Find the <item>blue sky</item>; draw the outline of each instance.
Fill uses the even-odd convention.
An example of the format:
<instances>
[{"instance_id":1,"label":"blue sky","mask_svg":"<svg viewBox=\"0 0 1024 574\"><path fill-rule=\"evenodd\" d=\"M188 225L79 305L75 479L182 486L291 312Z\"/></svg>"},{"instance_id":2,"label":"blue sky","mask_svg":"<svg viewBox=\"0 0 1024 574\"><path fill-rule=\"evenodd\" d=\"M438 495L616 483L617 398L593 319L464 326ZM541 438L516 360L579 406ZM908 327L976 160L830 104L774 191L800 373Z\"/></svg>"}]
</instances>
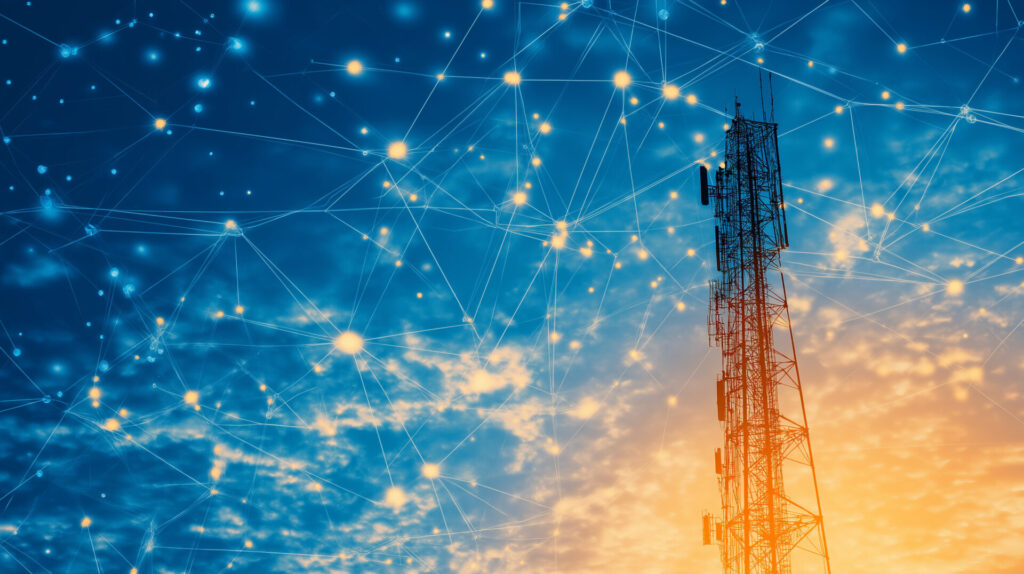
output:
<instances>
[{"instance_id":1,"label":"blue sky","mask_svg":"<svg viewBox=\"0 0 1024 574\"><path fill-rule=\"evenodd\" d=\"M719 506L712 454L721 441L712 390L720 356L706 344L707 281L714 277L713 214L697 202L697 165L718 163L737 97L746 116L761 113L759 79L772 80L791 244L783 257L833 564L840 572L1019 572L1023 567L1021 347L1024 239L1020 210L1024 6L1010 2L763 2L729 0L548 2L477 1L56 3L34 0L0 7L0 297L0 565L9 572L712 572L720 569L716 550L700 546L700 512Z\"/></svg>"}]
</instances>

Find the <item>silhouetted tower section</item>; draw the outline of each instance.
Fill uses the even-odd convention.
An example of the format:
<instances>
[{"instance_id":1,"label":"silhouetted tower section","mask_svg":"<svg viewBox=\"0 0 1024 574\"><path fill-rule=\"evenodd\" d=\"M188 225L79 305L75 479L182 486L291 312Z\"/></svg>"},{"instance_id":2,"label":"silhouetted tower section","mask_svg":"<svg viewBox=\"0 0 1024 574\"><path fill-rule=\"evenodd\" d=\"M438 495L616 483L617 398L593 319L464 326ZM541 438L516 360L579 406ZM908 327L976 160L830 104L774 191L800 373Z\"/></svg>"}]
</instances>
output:
<instances>
[{"instance_id":1,"label":"silhouetted tower section","mask_svg":"<svg viewBox=\"0 0 1024 574\"><path fill-rule=\"evenodd\" d=\"M717 268L721 275L710 283L709 341L722 349L722 371L717 381L718 418L724 428L724 446L714 453L721 495L721 512L704 516L704 544L719 543L725 574L831 573L815 472L781 266L781 252L788 244L777 140L777 124L744 118L737 103L735 116L726 135L725 157L709 183L707 167L700 166L701 203L714 205Z\"/></svg>"}]
</instances>

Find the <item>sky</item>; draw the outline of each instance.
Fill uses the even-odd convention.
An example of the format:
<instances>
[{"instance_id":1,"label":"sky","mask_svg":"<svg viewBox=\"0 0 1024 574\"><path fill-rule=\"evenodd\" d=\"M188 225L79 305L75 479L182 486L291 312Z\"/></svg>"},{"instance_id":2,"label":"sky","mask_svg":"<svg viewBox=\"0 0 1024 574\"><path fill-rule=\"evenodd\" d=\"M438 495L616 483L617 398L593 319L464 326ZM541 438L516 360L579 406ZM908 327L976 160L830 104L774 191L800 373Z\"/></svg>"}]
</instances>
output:
<instances>
[{"instance_id":1,"label":"sky","mask_svg":"<svg viewBox=\"0 0 1024 574\"><path fill-rule=\"evenodd\" d=\"M308 572L336 573L721 572L717 548L701 544L701 513L720 507L712 454L722 441L713 388L722 363L707 334L707 282L715 277L713 213L698 203L698 165L718 163L737 100L748 119L767 109L777 123L790 243L782 258L833 571L838 573L1005 574L1024 572L1024 228L1021 224L1024 128L1024 3L927 1L581 0L567 3L497 0L71 2L8 0L0 9L0 571L57 573Z\"/></svg>"}]
</instances>

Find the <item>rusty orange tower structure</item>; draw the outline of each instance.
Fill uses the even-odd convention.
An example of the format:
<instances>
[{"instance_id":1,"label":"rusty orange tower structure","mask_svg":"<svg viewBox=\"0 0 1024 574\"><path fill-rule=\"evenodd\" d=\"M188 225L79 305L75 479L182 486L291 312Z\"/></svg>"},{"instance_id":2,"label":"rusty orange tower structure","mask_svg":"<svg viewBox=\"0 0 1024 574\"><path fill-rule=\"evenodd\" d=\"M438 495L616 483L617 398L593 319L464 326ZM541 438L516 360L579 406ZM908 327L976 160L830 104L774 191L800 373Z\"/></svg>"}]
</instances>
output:
<instances>
[{"instance_id":1,"label":"rusty orange tower structure","mask_svg":"<svg viewBox=\"0 0 1024 574\"><path fill-rule=\"evenodd\" d=\"M721 275L710 283L709 341L722 349L722 370L717 381L717 409L724 431L724 446L714 452L721 497L721 512L703 515L704 544L718 543L725 574L782 574L813 572L831 573L820 501L781 264L781 252L789 245L781 181L777 123L743 118L739 103L726 137L725 157L709 183L707 167L700 166L701 203L714 206L717 268Z\"/></svg>"}]
</instances>

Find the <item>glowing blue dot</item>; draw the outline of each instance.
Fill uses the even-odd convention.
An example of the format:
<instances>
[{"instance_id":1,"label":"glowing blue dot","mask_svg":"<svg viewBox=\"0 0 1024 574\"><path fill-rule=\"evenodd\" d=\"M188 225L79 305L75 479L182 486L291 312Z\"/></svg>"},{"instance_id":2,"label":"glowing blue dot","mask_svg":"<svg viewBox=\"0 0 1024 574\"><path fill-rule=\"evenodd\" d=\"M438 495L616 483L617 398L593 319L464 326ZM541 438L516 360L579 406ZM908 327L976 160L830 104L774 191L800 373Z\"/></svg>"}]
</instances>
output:
<instances>
[{"instance_id":1,"label":"glowing blue dot","mask_svg":"<svg viewBox=\"0 0 1024 574\"><path fill-rule=\"evenodd\" d=\"M228 43L229 48L235 51L241 51L244 47L244 43L240 39L236 38L229 38Z\"/></svg>"},{"instance_id":2,"label":"glowing blue dot","mask_svg":"<svg viewBox=\"0 0 1024 574\"><path fill-rule=\"evenodd\" d=\"M69 173L69 175L66 175L66 181L72 181L72 177Z\"/></svg>"},{"instance_id":3,"label":"glowing blue dot","mask_svg":"<svg viewBox=\"0 0 1024 574\"><path fill-rule=\"evenodd\" d=\"M47 166L41 164L37 166L37 171L40 175L45 174L48 170Z\"/></svg>"},{"instance_id":4,"label":"glowing blue dot","mask_svg":"<svg viewBox=\"0 0 1024 574\"><path fill-rule=\"evenodd\" d=\"M63 391L58 391L57 393L57 397L60 398L64 397L63 396Z\"/></svg>"},{"instance_id":5,"label":"glowing blue dot","mask_svg":"<svg viewBox=\"0 0 1024 574\"><path fill-rule=\"evenodd\" d=\"M261 3L255 0L252 0L247 3L246 7L249 12L253 13L257 13L261 11L262 7Z\"/></svg>"},{"instance_id":6,"label":"glowing blue dot","mask_svg":"<svg viewBox=\"0 0 1024 574\"><path fill-rule=\"evenodd\" d=\"M115 278L119 276L120 273L119 268L115 267L110 269L110 276Z\"/></svg>"},{"instance_id":7,"label":"glowing blue dot","mask_svg":"<svg viewBox=\"0 0 1024 574\"><path fill-rule=\"evenodd\" d=\"M659 19L663 20L661 21L665 21L668 19L670 14L668 10L663 8L664 9L659 10L658 15Z\"/></svg>"},{"instance_id":8,"label":"glowing blue dot","mask_svg":"<svg viewBox=\"0 0 1024 574\"><path fill-rule=\"evenodd\" d=\"M42 478L44 474L42 470L37 470L35 474L37 478ZM49 402L49 401L48 395L45 399L44 397L44 402Z\"/></svg>"},{"instance_id":9,"label":"glowing blue dot","mask_svg":"<svg viewBox=\"0 0 1024 574\"><path fill-rule=\"evenodd\" d=\"M193 109L196 113L200 113L202 112L204 108L202 104L200 103L196 103Z\"/></svg>"},{"instance_id":10,"label":"glowing blue dot","mask_svg":"<svg viewBox=\"0 0 1024 574\"><path fill-rule=\"evenodd\" d=\"M110 370L110 365L108 361L106 360L101 360L98 366L98 367L101 372L106 372Z\"/></svg>"},{"instance_id":11,"label":"glowing blue dot","mask_svg":"<svg viewBox=\"0 0 1024 574\"><path fill-rule=\"evenodd\" d=\"M3 142L5 145L9 145L11 141L11 138L7 136L4 136L3 138Z\"/></svg>"},{"instance_id":12,"label":"glowing blue dot","mask_svg":"<svg viewBox=\"0 0 1024 574\"><path fill-rule=\"evenodd\" d=\"M250 102L250 106L255 106L256 104L255 100L251 100Z\"/></svg>"},{"instance_id":13,"label":"glowing blue dot","mask_svg":"<svg viewBox=\"0 0 1024 574\"><path fill-rule=\"evenodd\" d=\"M98 233L98 229L95 225L91 224L87 224L85 227L85 232L87 236L94 236Z\"/></svg>"},{"instance_id":14,"label":"glowing blue dot","mask_svg":"<svg viewBox=\"0 0 1024 574\"><path fill-rule=\"evenodd\" d=\"M197 79L197 86L201 89L207 89L211 86L212 80L208 77L204 76Z\"/></svg>"},{"instance_id":15,"label":"glowing blue dot","mask_svg":"<svg viewBox=\"0 0 1024 574\"><path fill-rule=\"evenodd\" d=\"M118 172L116 168L112 168L110 171L111 175L117 175Z\"/></svg>"},{"instance_id":16,"label":"glowing blue dot","mask_svg":"<svg viewBox=\"0 0 1024 574\"><path fill-rule=\"evenodd\" d=\"M45 195L40 198L40 202L41 206L45 209L51 209L53 206L53 200L49 195Z\"/></svg>"},{"instance_id":17,"label":"glowing blue dot","mask_svg":"<svg viewBox=\"0 0 1024 574\"><path fill-rule=\"evenodd\" d=\"M14 348L12 351L13 356L16 357L20 357L22 354L22 350L19 348Z\"/></svg>"},{"instance_id":18,"label":"glowing blue dot","mask_svg":"<svg viewBox=\"0 0 1024 574\"><path fill-rule=\"evenodd\" d=\"M135 285L131 283L123 285L122 291L125 297L131 297L136 289Z\"/></svg>"},{"instance_id":19,"label":"glowing blue dot","mask_svg":"<svg viewBox=\"0 0 1024 574\"><path fill-rule=\"evenodd\" d=\"M60 50L60 54L62 58L69 58L73 53L73 49L69 46L65 44L61 44L59 48Z\"/></svg>"},{"instance_id":20,"label":"glowing blue dot","mask_svg":"<svg viewBox=\"0 0 1024 574\"><path fill-rule=\"evenodd\" d=\"M154 51L150 51L147 55L148 59L155 62L159 59L159 53Z\"/></svg>"},{"instance_id":21,"label":"glowing blue dot","mask_svg":"<svg viewBox=\"0 0 1024 574\"><path fill-rule=\"evenodd\" d=\"M104 297L105 292L103 289L99 289L101 290L98 290L98 296L102 297L103 295Z\"/></svg>"},{"instance_id":22,"label":"glowing blue dot","mask_svg":"<svg viewBox=\"0 0 1024 574\"><path fill-rule=\"evenodd\" d=\"M581 4L583 8L590 8L594 5L594 0L582 0Z\"/></svg>"}]
</instances>

